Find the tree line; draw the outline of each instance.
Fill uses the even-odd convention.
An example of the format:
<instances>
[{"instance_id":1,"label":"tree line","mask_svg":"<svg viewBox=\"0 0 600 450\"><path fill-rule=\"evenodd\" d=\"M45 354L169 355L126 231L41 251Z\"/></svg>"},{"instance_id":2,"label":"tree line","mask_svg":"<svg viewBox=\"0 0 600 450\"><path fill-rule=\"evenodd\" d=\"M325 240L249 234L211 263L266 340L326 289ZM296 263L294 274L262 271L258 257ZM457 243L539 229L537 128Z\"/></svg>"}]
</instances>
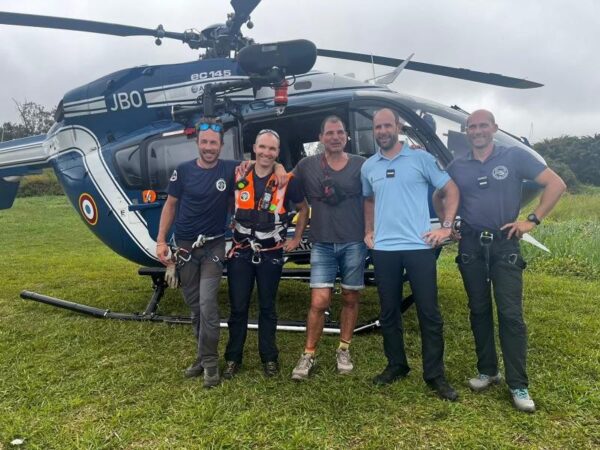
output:
<instances>
[{"instance_id":1,"label":"tree line","mask_svg":"<svg viewBox=\"0 0 600 450\"><path fill-rule=\"evenodd\" d=\"M558 138L551 139L547 139L534 145L534 149L544 157L549 166L561 176L571 191L576 191L581 183L600 186L600 133L593 136L585 136L581 137L569 136L562 136Z\"/></svg>"},{"instance_id":2,"label":"tree line","mask_svg":"<svg viewBox=\"0 0 600 450\"><path fill-rule=\"evenodd\" d=\"M19 116L19 122L15 123L11 122L4 122L1 127L0 134L0 142L41 134L45 134L50 128L54 122L54 118L55 110L48 110L43 106L37 103L29 101L21 102L14 100Z\"/></svg>"}]
</instances>

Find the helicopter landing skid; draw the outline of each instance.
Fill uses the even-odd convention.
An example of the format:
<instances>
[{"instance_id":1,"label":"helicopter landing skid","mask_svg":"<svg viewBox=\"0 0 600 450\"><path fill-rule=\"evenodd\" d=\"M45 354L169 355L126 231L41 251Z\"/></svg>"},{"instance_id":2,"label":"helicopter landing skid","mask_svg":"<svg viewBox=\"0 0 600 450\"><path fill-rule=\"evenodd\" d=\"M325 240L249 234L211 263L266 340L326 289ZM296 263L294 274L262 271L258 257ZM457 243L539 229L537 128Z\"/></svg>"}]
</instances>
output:
<instances>
[{"instance_id":1,"label":"helicopter landing skid","mask_svg":"<svg viewBox=\"0 0 600 450\"><path fill-rule=\"evenodd\" d=\"M152 277L153 293L147 306L143 313L130 313L116 312L52 297L25 290L20 293L21 298L38 302L98 318L128 321L136 321L159 322L174 324L184 324L188 325L192 323L190 316L173 316L156 314L158 306L167 285L164 279L164 268L155 268L143 267L138 270L139 275ZM284 331L306 331L306 321L278 320L277 330ZM378 318L373 319L359 324L355 327L354 334L376 330L381 326ZM340 323L330 320L330 315L326 313L326 319L323 333L330 334L340 334ZM413 304L412 295L403 300L401 308L402 314ZM258 320L251 319L248 323L248 329L258 329ZM227 320L223 318L220 322L220 328L228 328ZM292 276L292 278L300 278Z\"/></svg>"}]
</instances>

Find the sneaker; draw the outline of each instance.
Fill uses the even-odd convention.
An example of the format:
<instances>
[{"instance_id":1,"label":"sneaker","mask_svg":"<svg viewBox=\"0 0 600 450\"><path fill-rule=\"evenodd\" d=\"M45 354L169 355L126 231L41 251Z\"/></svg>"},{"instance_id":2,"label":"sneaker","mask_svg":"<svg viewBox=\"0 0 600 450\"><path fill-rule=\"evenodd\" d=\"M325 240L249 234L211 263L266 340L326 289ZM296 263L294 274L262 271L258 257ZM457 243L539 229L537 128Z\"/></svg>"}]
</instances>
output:
<instances>
[{"instance_id":1,"label":"sneaker","mask_svg":"<svg viewBox=\"0 0 600 450\"><path fill-rule=\"evenodd\" d=\"M527 387L520 389L510 389L511 394L513 403L516 409L520 411L531 413L535 412L535 405L534 401L530 398Z\"/></svg>"},{"instance_id":2,"label":"sneaker","mask_svg":"<svg viewBox=\"0 0 600 450\"><path fill-rule=\"evenodd\" d=\"M377 375L372 380L373 384L378 385L386 385L390 384L399 379L403 378L407 376L408 372L404 371L400 369L395 369L388 365L381 374Z\"/></svg>"},{"instance_id":3,"label":"sneaker","mask_svg":"<svg viewBox=\"0 0 600 450\"><path fill-rule=\"evenodd\" d=\"M310 372L314 366L316 361L313 355L304 353L300 358L292 373L292 379L298 381L306 380L309 376Z\"/></svg>"},{"instance_id":4,"label":"sneaker","mask_svg":"<svg viewBox=\"0 0 600 450\"><path fill-rule=\"evenodd\" d=\"M273 377L277 375L279 371L279 365L277 361L268 361L264 363L263 364L263 371L265 376L271 378L269 377Z\"/></svg>"},{"instance_id":5,"label":"sneaker","mask_svg":"<svg viewBox=\"0 0 600 450\"><path fill-rule=\"evenodd\" d=\"M218 367L209 367L205 368L204 375L204 382L203 384L204 388L210 388L214 387L218 385L220 381L219 371Z\"/></svg>"},{"instance_id":6,"label":"sneaker","mask_svg":"<svg viewBox=\"0 0 600 450\"><path fill-rule=\"evenodd\" d=\"M434 390L441 399L451 401L453 402L458 400L458 393L454 389L448 382L445 377L441 376L431 380L426 381L427 385L433 390Z\"/></svg>"},{"instance_id":7,"label":"sneaker","mask_svg":"<svg viewBox=\"0 0 600 450\"><path fill-rule=\"evenodd\" d=\"M501 380L501 376L500 373L493 376L479 373L477 377L471 378L468 382L469 387L476 392L480 392L485 390L491 386L495 384L499 384Z\"/></svg>"},{"instance_id":8,"label":"sneaker","mask_svg":"<svg viewBox=\"0 0 600 450\"><path fill-rule=\"evenodd\" d=\"M199 359L197 359L192 365L185 369L184 374L185 378L191 378L198 377L202 375L204 371L204 369Z\"/></svg>"},{"instance_id":9,"label":"sneaker","mask_svg":"<svg viewBox=\"0 0 600 450\"><path fill-rule=\"evenodd\" d=\"M233 378L239 371L241 367L241 364L234 361L226 361L226 363L225 367L223 371L223 378L229 380Z\"/></svg>"},{"instance_id":10,"label":"sneaker","mask_svg":"<svg viewBox=\"0 0 600 450\"><path fill-rule=\"evenodd\" d=\"M349 374L353 369L353 364L349 350L343 350L338 348L336 351L336 355L337 369L338 373L343 374Z\"/></svg>"}]
</instances>

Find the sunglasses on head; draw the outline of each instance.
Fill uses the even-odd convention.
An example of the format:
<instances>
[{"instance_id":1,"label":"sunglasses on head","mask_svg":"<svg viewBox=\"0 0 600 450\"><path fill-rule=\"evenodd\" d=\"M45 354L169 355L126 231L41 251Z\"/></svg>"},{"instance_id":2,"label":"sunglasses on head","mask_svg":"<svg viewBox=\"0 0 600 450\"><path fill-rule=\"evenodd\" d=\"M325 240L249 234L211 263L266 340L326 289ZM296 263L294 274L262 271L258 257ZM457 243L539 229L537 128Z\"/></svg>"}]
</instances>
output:
<instances>
[{"instance_id":1,"label":"sunglasses on head","mask_svg":"<svg viewBox=\"0 0 600 450\"><path fill-rule=\"evenodd\" d=\"M213 123L199 123L196 127L197 132L198 131L205 131L210 129L218 133L219 133L223 130L223 126L221 124Z\"/></svg>"},{"instance_id":2,"label":"sunglasses on head","mask_svg":"<svg viewBox=\"0 0 600 450\"><path fill-rule=\"evenodd\" d=\"M262 129L257 133L257 137L262 135L265 134L271 134L277 138L279 141L280 139L280 138L279 134L275 131L271 129Z\"/></svg>"}]
</instances>

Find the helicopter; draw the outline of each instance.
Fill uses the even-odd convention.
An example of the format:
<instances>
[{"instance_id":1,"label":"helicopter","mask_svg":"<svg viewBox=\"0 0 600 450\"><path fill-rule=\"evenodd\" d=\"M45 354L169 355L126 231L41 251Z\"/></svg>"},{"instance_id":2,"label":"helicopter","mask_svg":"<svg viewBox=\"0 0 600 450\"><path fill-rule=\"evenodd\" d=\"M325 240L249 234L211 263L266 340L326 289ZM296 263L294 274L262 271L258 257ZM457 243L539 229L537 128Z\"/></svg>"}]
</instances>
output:
<instances>
[{"instance_id":1,"label":"helicopter","mask_svg":"<svg viewBox=\"0 0 600 450\"><path fill-rule=\"evenodd\" d=\"M57 106L54 126L46 134L0 143L0 210L12 207L21 178L49 167L54 170L67 198L90 230L106 245L121 256L140 265L139 274L152 277L153 293L144 313L119 313L26 291L20 297L98 317L131 320L190 323L189 318L164 316L156 312L165 290L164 268L155 255L159 220L171 173L178 164L197 157L194 125L201 116L220 117L225 129L221 159L250 160L254 138L259 130L267 128L277 131L281 138L280 163L290 171L301 158L319 152L318 137L321 120L332 114L340 116L347 125L350 139L346 151L367 157L373 154L376 147L372 131L372 118L375 111L383 107L393 108L406 123L403 138L433 154L442 168L455 157L469 151L465 132L467 112L456 106L446 107L431 101L395 92L389 86L404 69L510 88L527 89L542 87L540 83L507 76L431 64L394 58L318 48L307 39L259 44L242 34L241 27L253 28L250 15L262 0L231 0L232 11L225 23L212 25L200 31L169 32L161 24L154 29L77 19L5 12L0 12L0 25L24 26L79 31L118 36L151 36L159 46L164 39L174 39L203 52L197 60L177 64L151 65L122 69L67 92ZM318 56L394 67L390 73L366 82L351 77L312 69ZM525 142L506 132L498 132L495 138L500 145L522 147L542 160ZM299 249L285 256L289 262L307 263L311 244L304 238ZM285 267L284 277L302 279L308 277L309 269ZM534 182L524 182L523 204L532 199L539 191ZM301 323L280 321L281 329L304 329ZM377 320L359 325L359 331L377 327ZM339 332L334 323L328 323L324 332ZM432 226L440 225L430 205Z\"/></svg>"}]
</instances>

